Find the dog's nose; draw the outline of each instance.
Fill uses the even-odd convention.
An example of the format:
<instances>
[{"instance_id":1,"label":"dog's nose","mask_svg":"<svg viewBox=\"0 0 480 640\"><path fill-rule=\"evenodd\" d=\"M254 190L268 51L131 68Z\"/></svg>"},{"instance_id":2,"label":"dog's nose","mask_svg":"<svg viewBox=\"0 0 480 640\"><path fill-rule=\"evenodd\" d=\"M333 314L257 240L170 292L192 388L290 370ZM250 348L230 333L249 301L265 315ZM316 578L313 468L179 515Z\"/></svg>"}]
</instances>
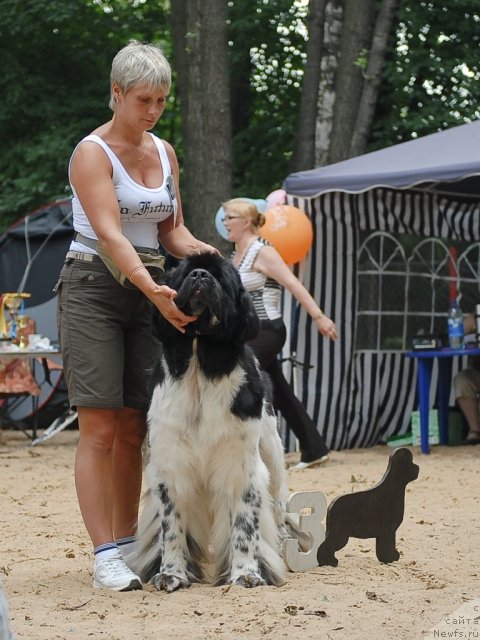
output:
<instances>
[{"instance_id":1,"label":"dog's nose","mask_svg":"<svg viewBox=\"0 0 480 640\"><path fill-rule=\"evenodd\" d=\"M210 274L207 270L200 268L198 268L191 271L190 276L191 278L201 280L207 279L210 275Z\"/></svg>"}]
</instances>

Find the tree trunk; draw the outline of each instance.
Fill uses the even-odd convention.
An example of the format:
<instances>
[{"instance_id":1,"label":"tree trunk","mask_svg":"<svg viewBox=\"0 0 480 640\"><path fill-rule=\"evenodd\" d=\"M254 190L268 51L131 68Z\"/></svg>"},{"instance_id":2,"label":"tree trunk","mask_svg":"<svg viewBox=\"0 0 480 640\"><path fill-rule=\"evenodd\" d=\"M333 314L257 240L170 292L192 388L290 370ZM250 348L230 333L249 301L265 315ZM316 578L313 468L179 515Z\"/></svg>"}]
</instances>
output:
<instances>
[{"instance_id":1,"label":"tree trunk","mask_svg":"<svg viewBox=\"0 0 480 640\"><path fill-rule=\"evenodd\" d=\"M330 145L329 162L334 163L350 157L350 142L353 135L358 110L363 87L362 59L370 48L374 17L374 6L375 0L346 0L342 34L342 41L335 87L335 95L334 117Z\"/></svg>"},{"instance_id":2,"label":"tree trunk","mask_svg":"<svg viewBox=\"0 0 480 640\"><path fill-rule=\"evenodd\" d=\"M372 45L364 81L363 89L353 135L350 143L349 156L352 157L365 153L370 132L371 125L375 110L383 65L385 61L388 41L399 0L383 0L376 22L372 41Z\"/></svg>"},{"instance_id":3,"label":"tree trunk","mask_svg":"<svg viewBox=\"0 0 480 640\"><path fill-rule=\"evenodd\" d=\"M317 112L317 105L320 80L325 24L326 0L310 0L309 6L308 27L307 58L305 69L299 113L299 121L296 139L296 145L291 164L291 171L301 171L313 168L315 160L315 140L314 135Z\"/></svg>"},{"instance_id":4,"label":"tree trunk","mask_svg":"<svg viewBox=\"0 0 480 640\"><path fill-rule=\"evenodd\" d=\"M200 238L219 246L223 243L214 226L215 214L222 202L231 196L232 157L229 82L227 51L227 4L222 0L185 0L171 3L171 16L175 58L181 109L183 148L184 156L182 166L184 170L181 188L185 217L192 232Z\"/></svg>"},{"instance_id":5,"label":"tree trunk","mask_svg":"<svg viewBox=\"0 0 480 640\"><path fill-rule=\"evenodd\" d=\"M325 10L325 21L323 41L323 56L321 61L320 78L320 84L318 93L317 116L315 127L315 166L321 166L328 164L335 98L335 81L341 43L343 11L343 0L332 0L327 2Z\"/></svg>"}]
</instances>

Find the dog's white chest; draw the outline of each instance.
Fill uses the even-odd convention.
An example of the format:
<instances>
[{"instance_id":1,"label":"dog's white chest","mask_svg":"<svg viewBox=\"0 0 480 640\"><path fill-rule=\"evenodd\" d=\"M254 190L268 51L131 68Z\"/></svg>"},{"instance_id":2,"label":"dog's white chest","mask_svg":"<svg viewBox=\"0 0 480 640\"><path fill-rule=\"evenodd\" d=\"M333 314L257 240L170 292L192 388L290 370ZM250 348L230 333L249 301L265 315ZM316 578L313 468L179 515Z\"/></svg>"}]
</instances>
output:
<instances>
[{"instance_id":1,"label":"dog's white chest","mask_svg":"<svg viewBox=\"0 0 480 640\"><path fill-rule=\"evenodd\" d=\"M199 368L197 358L192 356L188 369L183 377L174 381L167 373L165 381L154 389L149 414L150 433L154 436L160 432L163 442L171 437L191 440L197 444L212 445L238 427L242 422L231 413L231 406L239 387L244 383L245 373L241 367L237 367L232 373L213 380L206 377Z\"/></svg>"}]
</instances>

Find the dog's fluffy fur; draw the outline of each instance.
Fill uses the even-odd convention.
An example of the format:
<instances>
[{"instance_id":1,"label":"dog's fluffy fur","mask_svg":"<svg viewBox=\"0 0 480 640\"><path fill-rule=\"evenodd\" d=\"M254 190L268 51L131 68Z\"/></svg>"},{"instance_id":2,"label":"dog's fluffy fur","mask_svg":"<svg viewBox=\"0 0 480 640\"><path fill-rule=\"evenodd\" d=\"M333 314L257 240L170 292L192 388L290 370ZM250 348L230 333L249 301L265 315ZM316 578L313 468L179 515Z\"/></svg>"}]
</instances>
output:
<instances>
[{"instance_id":1,"label":"dog's fluffy fur","mask_svg":"<svg viewBox=\"0 0 480 640\"><path fill-rule=\"evenodd\" d=\"M284 532L285 500L283 447L278 434L267 382L246 342L258 333L258 317L235 269L228 261L215 254L202 254L186 259L167 273L165 283L179 292L175 302L185 313L198 316L196 321L188 325L185 335L178 331L159 314L155 316L155 330L163 345L163 357L154 375L152 399L148 417L150 452L145 474L147 483L143 512L139 523L138 544L132 565L144 581L152 581L156 588L171 591L209 577L216 584L231 583L249 587L265 584L279 585L283 582L285 566L280 552Z\"/></svg>"}]
</instances>

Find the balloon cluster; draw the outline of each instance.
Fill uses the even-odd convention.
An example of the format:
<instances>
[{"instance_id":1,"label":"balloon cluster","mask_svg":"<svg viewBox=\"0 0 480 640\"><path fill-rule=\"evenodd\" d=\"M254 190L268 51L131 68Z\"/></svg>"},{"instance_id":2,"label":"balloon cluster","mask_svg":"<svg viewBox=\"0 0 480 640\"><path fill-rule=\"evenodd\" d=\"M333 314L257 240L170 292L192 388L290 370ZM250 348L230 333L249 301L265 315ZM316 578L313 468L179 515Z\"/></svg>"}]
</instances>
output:
<instances>
[{"instance_id":1,"label":"balloon cluster","mask_svg":"<svg viewBox=\"0 0 480 640\"><path fill-rule=\"evenodd\" d=\"M241 198L244 200L255 204L259 212L265 213L265 223L259 230L259 234L273 245L287 264L292 265L302 260L307 254L313 242L313 230L311 222L307 215L302 210L286 204L286 192L282 189L278 189L269 194L265 200L261 199ZM222 205L217 212L215 218L215 226L218 233L223 239L228 240L228 233L223 223L225 213Z\"/></svg>"}]
</instances>

